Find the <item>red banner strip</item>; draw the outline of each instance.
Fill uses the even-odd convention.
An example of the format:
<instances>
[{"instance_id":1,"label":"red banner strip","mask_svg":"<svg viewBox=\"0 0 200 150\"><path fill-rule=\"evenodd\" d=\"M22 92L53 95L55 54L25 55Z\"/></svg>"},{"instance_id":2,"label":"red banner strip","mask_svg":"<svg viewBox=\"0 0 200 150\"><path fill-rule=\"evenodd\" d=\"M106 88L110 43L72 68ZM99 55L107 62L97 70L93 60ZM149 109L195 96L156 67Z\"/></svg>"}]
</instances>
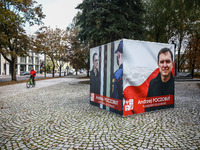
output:
<instances>
[{"instance_id":1,"label":"red banner strip","mask_svg":"<svg viewBox=\"0 0 200 150\"><path fill-rule=\"evenodd\" d=\"M94 93L90 93L91 99L90 99L91 101L96 103L101 104L108 107L121 111L122 109L122 102L121 100L108 97L100 95Z\"/></svg>"},{"instance_id":2,"label":"red banner strip","mask_svg":"<svg viewBox=\"0 0 200 150\"><path fill-rule=\"evenodd\" d=\"M145 108L156 107L160 106L169 105L174 103L174 95L166 95L164 96L158 96L154 97L142 98L131 99L125 100L125 103L123 111L123 115L126 116L134 114L144 113L145 112Z\"/></svg>"}]
</instances>

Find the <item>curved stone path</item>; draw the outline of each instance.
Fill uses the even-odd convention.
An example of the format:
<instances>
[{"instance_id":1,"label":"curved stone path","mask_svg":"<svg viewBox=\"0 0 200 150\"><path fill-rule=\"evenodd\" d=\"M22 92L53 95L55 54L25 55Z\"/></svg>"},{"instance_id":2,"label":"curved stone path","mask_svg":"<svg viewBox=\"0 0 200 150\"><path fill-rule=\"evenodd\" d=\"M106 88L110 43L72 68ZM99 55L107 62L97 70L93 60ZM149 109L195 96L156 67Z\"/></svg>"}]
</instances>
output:
<instances>
[{"instance_id":1,"label":"curved stone path","mask_svg":"<svg viewBox=\"0 0 200 150\"><path fill-rule=\"evenodd\" d=\"M200 149L200 90L196 84L197 83L181 82L176 83L176 93L175 108L146 113L124 118L118 115L96 107L89 104L89 84L81 84L77 82L70 83L66 81L62 81L62 82L52 85L39 88L33 88L28 92L19 93L9 96L5 96L0 99L1 106L0 113L0 149L21 149L25 150L30 149L112 149L158 149L162 150L179 149Z\"/></svg>"}]
</instances>

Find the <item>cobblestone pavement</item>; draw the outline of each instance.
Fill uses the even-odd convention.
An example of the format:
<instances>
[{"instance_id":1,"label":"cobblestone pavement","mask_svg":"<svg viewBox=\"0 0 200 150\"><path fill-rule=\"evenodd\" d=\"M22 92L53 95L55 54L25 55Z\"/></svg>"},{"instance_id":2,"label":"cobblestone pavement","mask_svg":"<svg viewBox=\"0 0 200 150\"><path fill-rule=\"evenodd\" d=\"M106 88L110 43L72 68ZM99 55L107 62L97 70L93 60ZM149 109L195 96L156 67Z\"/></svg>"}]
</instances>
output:
<instances>
[{"instance_id":1,"label":"cobblestone pavement","mask_svg":"<svg viewBox=\"0 0 200 150\"><path fill-rule=\"evenodd\" d=\"M32 89L31 92L18 93L14 95L2 97L0 100L1 105L0 114L0 149L21 149L25 150L30 149L111 149L157 149L161 150L180 149L200 149L200 90L196 83L184 82L176 82L175 108L156 111L128 117L123 117L96 107L89 104L89 85L87 84L62 82L55 85Z\"/></svg>"}]
</instances>

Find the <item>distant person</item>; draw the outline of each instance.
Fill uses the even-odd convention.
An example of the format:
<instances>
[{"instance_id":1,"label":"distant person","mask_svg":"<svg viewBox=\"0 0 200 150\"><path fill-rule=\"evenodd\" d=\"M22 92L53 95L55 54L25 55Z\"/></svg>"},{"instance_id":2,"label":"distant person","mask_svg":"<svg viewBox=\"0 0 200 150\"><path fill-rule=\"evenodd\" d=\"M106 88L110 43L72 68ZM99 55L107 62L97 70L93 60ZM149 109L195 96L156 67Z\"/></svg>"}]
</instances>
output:
<instances>
[{"instance_id":1,"label":"distant person","mask_svg":"<svg viewBox=\"0 0 200 150\"><path fill-rule=\"evenodd\" d=\"M99 61L97 53L94 53L93 56L92 60L93 62L93 67L91 71L90 72L90 91L91 93L100 94L100 78L98 68Z\"/></svg>"},{"instance_id":2,"label":"distant person","mask_svg":"<svg viewBox=\"0 0 200 150\"><path fill-rule=\"evenodd\" d=\"M157 76L157 77L151 80L149 86L147 96L148 97L160 96L165 95L174 95L174 78L172 74L173 62L173 55L170 49L166 48L164 48L160 50L157 57L158 61L157 62L159 69L160 72Z\"/></svg>"},{"instance_id":3,"label":"distant person","mask_svg":"<svg viewBox=\"0 0 200 150\"><path fill-rule=\"evenodd\" d=\"M110 97L118 99L123 100L123 41L120 41L120 42L117 49L115 50L115 54L117 54L117 63L119 67L117 71L113 74L112 83L112 96Z\"/></svg>"},{"instance_id":4,"label":"distant person","mask_svg":"<svg viewBox=\"0 0 200 150\"><path fill-rule=\"evenodd\" d=\"M34 85L35 83L35 81L36 71L32 68L31 67L30 76L31 74L30 78L32 79Z\"/></svg>"}]
</instances>

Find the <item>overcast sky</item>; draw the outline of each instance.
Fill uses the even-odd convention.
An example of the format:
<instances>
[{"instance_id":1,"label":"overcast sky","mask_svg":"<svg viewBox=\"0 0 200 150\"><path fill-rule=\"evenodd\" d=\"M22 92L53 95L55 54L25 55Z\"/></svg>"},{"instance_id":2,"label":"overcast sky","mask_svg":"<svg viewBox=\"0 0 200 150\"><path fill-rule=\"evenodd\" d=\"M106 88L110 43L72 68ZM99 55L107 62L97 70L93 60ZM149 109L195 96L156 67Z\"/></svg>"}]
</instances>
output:
<instances>
[{"instance_id":1,"label":"overcast sky","mask_svg":"<svg viewBox=\"0 0 200 150\"><path fill-rule=\"evenodd\" d=\"M79 4L82 3L83 0L35 0L39 3L37 4L42 4L43 8L43 12L46 16L45 20L44 18L43 21L45 26L50 26L51 28L55 28L57 27L62 29L66 29L66 28L72 21L72 20L76 14L77 14L78 10L74 8ZM35 27L27 27L27 33L32 34L30 33L34 33L38 28L38 26L33 26Z\"/></svg>"}]
</instances>

